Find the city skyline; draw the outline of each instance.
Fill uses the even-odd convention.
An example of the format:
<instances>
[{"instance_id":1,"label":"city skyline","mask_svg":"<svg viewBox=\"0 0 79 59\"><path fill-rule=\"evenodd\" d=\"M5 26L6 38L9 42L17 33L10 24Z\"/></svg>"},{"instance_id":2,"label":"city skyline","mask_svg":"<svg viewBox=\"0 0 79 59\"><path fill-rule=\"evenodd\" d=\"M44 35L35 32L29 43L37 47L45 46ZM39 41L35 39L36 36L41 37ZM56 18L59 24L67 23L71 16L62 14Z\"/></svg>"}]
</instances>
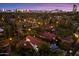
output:
<instances>
[{"instance_id":1,"label":"city skyline","mask_svg":"<svg viewBox=\"0 0 79 59\"><path fill-rule=\"evenodd\" d=\"M5 9L14 9L21 8L35 10L53 10L57 9L65 11L72 11L73 9L73 5L76 4L78 8L77 9L79 12L79 4L77 3L0 3L0 9L4 8Z\"/></svg>"}]
</instances>

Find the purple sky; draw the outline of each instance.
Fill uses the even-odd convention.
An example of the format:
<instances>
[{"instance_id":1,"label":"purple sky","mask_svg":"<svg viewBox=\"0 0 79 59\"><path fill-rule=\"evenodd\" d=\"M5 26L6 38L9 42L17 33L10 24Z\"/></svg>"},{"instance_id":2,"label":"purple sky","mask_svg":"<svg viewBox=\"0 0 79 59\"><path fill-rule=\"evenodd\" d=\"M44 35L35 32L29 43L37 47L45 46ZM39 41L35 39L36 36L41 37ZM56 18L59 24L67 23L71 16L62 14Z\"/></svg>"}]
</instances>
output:
<instances>
[{"instance_id":1,"label":"purple sky","mask_svg":"<svg viewBox=\"0 0 79 59\"><path fill-rule=\"evenodd\" d=\"M58 9L67 11L71 11L73 7L74 4L76 4L78 8L78 12L79 10L79 4L77 3L0 3L0 10L2 8L9 9L22 8L30 9L39 10L51 10Z\"/></svg>"}]
</instances>

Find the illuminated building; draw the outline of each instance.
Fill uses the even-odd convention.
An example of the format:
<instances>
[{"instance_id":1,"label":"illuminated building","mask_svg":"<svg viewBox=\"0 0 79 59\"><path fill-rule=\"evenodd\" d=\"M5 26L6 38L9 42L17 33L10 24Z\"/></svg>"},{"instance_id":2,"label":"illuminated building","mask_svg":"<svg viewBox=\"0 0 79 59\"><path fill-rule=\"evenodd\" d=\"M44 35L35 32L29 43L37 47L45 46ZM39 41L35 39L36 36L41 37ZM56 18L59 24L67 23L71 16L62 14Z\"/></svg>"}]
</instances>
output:
<instances>
[{"instance_id":1,"label":"illuminated building","mask_svg":"<svg viewBox=\"0 0 79 59\"><path fill-rule=\"evenodd\" d=\"M77 12L77 5L74 4L73 7L73 12Z\"/></svg>"}]
</instances>

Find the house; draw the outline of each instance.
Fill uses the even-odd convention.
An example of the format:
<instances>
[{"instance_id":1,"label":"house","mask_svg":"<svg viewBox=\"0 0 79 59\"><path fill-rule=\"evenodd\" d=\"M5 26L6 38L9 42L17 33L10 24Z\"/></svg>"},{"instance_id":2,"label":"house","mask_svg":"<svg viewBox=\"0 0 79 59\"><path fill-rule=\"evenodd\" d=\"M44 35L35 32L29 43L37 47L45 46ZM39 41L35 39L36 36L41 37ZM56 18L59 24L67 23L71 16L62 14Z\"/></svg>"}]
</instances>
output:
<instances>
[{"instance_id":1,"label":"house","mask_svg":"<svg viewBox=\"0 0 79 59\"><path fill-rule=\"evenodd\" d=\"M0 56L5 56L10 54L10 45L8 44L10 44L8 39L6 39L1 41L0 42Z\"/></svg>"},{"instance_id":2,"label":"house","mask_svg":"<svg viewBox=\"0 0 79 59\"><path fill-rule=\"evenodd\" d=\"M60 48L65 49L66 49L70 48L72 44L74 41L72 38L72 36L64 36L66 37L61 37L61 39Z\"/></svg>"},{"instance_id":3,"label":"house","mask_svg":"<svg viewBox=\"0 0 79 59\"><path fill-rule=\"evenodd\" d=\"M73 43L74 39L73 41L72 36L64 36L66 37L62 37L61 39L64 43L64 41L69 43Z\"/></svg>"},{"instance_id":4,"label":"house","mask_svg":"<svg viewBox=\"0 0 79 59\"><path fill-rule=\"evenodd\" d=\"M33 48L38 47L43 44L46 42L44 42L40 39L32 36L30 35L27 36L17 44L20 46L26 48Z\"/></svg>"},{"instance_id":5,"label":"house","mask_svg":"<svg viewBox=\"0 0 79 59\"><path fill-rule=\"evenodd\" d=\"M43 37L47 39L47 41L50 41L55 40L56 34L54 33L46 32L42 32L41 34L40 32L40 37Z\"/></svg>"}]
</instances>

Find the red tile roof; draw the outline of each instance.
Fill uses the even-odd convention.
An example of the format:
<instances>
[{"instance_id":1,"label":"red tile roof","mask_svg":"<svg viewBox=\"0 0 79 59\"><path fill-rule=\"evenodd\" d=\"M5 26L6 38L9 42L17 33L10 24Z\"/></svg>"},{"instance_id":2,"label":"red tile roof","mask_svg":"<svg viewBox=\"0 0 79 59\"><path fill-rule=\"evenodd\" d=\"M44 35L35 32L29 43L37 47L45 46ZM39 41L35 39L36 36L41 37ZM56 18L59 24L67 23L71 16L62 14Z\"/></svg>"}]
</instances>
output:
<instances>
[{"instance_id":1,"label":"red tile roof","mask_svg":"<svg viewBox=\"0 0 79 59\"><path fill-rule=\"evenodd\" d=\"M54 37L55 37L57 36L53 33L47 32L42 32L41 35L48 39L50 40L48 41L52 41Z\"/></svg>"},{"instance_id":2,"label":"red tile roof","mask_svg":"<svg viewBox=\"0 0 79 59\"><path fill-rule=\"evenodd\" d=\"M10 40L7 39L5 40L0 41L0 47L7 47L5 46L9 45Z\"/></svg>"},{"instance_id":3,"label":"red tile roof","mask_svg":"<svg viewBox=\"0 0 79 59\"><path fill-rule=\"evenodd\" d=\"M64 36L66 37L62 37L61 39L64 43L64 41L67 42L72 43L74 41L71 36Z\"/></svg>"},{"instance_id":4,"label":"red tile roof","mask_svg":"<svg viewBox=\"0 0 79 59\"><path fill-rule=\"evenodd\" d=\"M25 37L31 40L29 41L33 44L36 44L38 45L43 42L38 38L30 36Z\"/></svg>"},{"instance_id":5,"label":"red tile roof","mask_svg":"<svg viewBox=\"0 0 79 59\"><path fill-rule=\"evenodd\" d=\"M25 37L30 40L30 42L34 45L40 46L42 44L46 42L44 42L40 39L29 35ZM20 44L20 46L27 48L32 48L31 44L27 41L25 40L27 39L22 39L24 40L21 40L19 44Z\"/></svg>"}]
</instances>

